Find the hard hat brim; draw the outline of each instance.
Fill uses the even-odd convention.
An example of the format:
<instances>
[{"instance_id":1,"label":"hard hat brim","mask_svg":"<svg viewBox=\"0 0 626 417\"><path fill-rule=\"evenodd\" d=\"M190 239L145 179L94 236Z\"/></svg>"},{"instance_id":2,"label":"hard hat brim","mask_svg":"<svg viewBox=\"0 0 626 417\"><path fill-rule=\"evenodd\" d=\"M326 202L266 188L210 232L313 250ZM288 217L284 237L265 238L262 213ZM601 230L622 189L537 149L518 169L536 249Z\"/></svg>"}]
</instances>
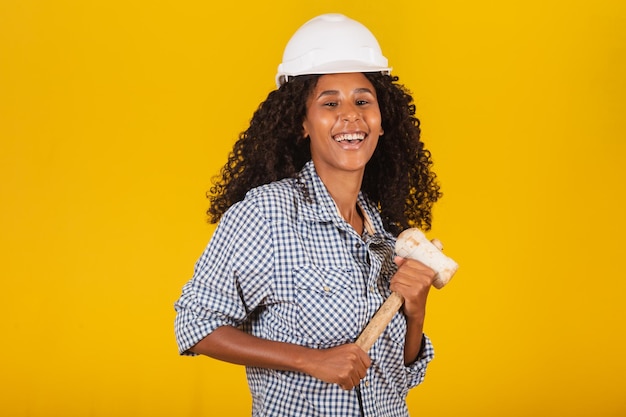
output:
<instances>
[{"instance_id":1,"label":"hard hat brim","mask_svg":"<svg viewBox=\"0 0 626 417\"><path fill-rule=\"evenodd\" d=\"M324 65L320 65L304 71L293 71L291 72L279 70L276 76L276 83L278 87L287 82L289 78L304 75L312 75L316 74L320 75L338 73L370 73L379 72L388 75L392 72L392 67L369 66L361 62L349 61L337 61Z\"/></svg>"}]
</instances>

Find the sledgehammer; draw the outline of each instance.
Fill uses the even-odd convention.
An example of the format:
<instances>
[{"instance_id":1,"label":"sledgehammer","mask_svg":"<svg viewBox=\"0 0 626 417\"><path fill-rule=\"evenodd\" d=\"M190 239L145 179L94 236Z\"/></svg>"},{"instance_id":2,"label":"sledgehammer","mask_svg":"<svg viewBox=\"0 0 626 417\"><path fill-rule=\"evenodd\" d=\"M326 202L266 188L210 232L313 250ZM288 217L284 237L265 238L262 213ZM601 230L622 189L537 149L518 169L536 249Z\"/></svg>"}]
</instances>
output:
<instances>
[{"instance_id":1,"label":"sledgehammer","mask_svg":"<svg viewBox=\"0 0 626 417\"><path fill-rule=\"evenodd\" d=\"M440 289L448 283L458 268L458 264L453 260L442 253L442 244L437 240L429 241L419 229L411 228L401 232L396 241L395 251L398 256L419 261L434 270L436 274L433 284L434 288ZM400 294L393 292L383 304L357 339L355 343L367 353L405 301Z\"/></svg>"}]
</instances>

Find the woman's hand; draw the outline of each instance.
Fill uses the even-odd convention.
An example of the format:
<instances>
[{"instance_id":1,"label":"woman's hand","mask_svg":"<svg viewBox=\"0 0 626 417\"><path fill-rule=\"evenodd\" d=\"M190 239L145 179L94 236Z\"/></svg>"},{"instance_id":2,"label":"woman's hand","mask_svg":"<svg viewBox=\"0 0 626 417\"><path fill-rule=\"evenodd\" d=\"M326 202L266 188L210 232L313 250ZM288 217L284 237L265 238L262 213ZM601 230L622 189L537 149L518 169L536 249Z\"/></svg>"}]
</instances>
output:
<instances>
[{"instance_id":1,"label":"woman's hand","mask_svg":"<svg viewBox=\"0 0 626 417\"><path fill-rule=\"evenodd\" d=\"M422 263L411 259L402 258L396 256L394 262L398 265L398 269L390 281L390 287L391 291L397 292L404 297L403 311L407 318L422 321L424 320L426 302L430 288L434 280L436 274L433 270Z\"/></svg>"},{"instance_id":2,"label":"woman's hand","mask_svg":"<svg viewBox=\"0 0 626 417\"><path fill-rule=\"evenodd\" d=\"M358 385L365 376L367 370L371 364L371 359L360 347L352 343L331 348L311 351L306 365L303 370L310 375L325 382L339 385L343 390L349 390Z\"/></svg>"}]
</instances>

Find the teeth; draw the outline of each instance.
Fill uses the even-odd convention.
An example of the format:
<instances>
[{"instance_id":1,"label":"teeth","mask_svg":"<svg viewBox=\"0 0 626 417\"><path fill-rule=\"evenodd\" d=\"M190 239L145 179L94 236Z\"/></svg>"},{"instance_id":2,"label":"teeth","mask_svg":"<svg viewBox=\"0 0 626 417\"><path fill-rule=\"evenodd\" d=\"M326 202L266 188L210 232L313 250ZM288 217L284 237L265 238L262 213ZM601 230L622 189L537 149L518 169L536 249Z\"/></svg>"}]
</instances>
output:
<instances>
[{"instance_id":1,"label":"teeth","mask_svg":"<svg viewBox=\"0 0 626 417\"><path fill-rule=\"evenodd\" d=\"M350 141L348 142L356 141L360 141L364 140L365 136L365 133L360 132L358 133L354 133L340 134L335 136L334 139L337 142Z\"/></svg>"}]
</instances>

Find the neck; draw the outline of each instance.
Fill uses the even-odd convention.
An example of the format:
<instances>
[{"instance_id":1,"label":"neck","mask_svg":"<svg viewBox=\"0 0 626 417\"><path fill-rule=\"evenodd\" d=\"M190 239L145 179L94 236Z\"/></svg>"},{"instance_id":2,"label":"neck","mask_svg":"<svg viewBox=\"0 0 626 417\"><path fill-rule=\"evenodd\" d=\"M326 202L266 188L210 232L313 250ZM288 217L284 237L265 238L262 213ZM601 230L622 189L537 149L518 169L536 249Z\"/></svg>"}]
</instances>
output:
<instances>
[{"instance_id":1,"label":"neck","mask_svg":"<svg viewBox=\"0 0 626 417\"><path fill-rule=\"evenodd\" d=\"M364 173L364 169L351 171L334 169L324 164L315 164L316 171L335 203L341 216L360 234L362 234L363 228L363 219L360 213L357 209L357 201L361 186Z\"/></svg>"},{"instance_id":2,"label":"neck","mask_svg":"<svg viewBox=\"0 0 626 417\"><path fill-rule=\"evenodd\" d=\"M326 187L334 201L338 209L340 214L355 230L360 235L363 231L363 218L357 206L357 202L361 184L361 178L357 181L343 181L339 178L334 177L333 180L328 182L324 181Z\"/></svg>"}]
</instances>

